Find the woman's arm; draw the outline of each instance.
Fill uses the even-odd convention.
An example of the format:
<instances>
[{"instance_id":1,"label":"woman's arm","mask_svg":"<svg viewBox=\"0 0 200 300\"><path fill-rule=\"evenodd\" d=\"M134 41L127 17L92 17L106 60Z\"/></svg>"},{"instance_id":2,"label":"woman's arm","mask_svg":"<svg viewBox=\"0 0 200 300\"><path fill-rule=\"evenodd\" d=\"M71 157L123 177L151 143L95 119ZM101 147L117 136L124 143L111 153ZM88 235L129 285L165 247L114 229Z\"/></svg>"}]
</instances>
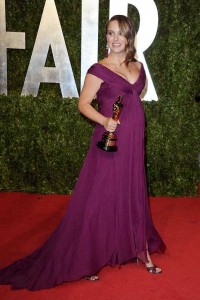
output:
<instances>
[{"instance_id":1,"label":"woman's arm","mask_svg":"<svg viewBox=\"0 0 200 300\"><path fill-rule=\"evenodd\" d=\"M97 77L91 74L87 74L85 80L83 88L81 92L80 97L78 103L78 107L81 113L85 115L85 116L93 121L102 125L106 130L111 131L115 131L115 130L117 126L117 122L112 119L113 118L108 118L104 116L98 112L92 107L91 103L92 101L95 97L99 89L101 84L103 81Z\"/></svg>"}]
</instances>

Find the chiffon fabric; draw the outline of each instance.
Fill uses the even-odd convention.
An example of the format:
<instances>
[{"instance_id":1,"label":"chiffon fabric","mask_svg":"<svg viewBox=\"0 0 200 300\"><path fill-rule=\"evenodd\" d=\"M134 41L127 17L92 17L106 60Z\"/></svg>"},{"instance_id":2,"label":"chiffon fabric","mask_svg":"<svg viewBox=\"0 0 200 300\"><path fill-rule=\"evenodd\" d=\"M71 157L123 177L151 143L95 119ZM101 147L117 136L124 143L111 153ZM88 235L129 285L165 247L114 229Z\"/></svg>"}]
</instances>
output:
<instances>
[{"instance_id":1,"label":"chiffon fabric","mask_svg":"<svg viewBox=\"0 0 200 300\"><path fill-rule=\"evenodd\" d=\"M136 258L147 263L146 250L146 241L150 253L163 251L165 246L152 221L148 203L144 159L144 138L145 120L143 106L139 95L143 90L146 77L142 63L139 75L135 83L131 83L98 62L90 67L88 73L103 80L97 95L100 113L111 118L113 111L113 104L119 96L123 96L123 109L120 116L120 124L116 128L118 152L107 152L99 149L96 145L105 131L104 127L97 124L92 136L91 145L83 165L66 213L58 226L42 246L29 255L0 270L0 284L10 284L15 289L21 289L36 290L50 288L65 282L78 280L86 276L95 274L103 267L107 265L114 266L129 262Z\"/></svg>"}]
</instances>

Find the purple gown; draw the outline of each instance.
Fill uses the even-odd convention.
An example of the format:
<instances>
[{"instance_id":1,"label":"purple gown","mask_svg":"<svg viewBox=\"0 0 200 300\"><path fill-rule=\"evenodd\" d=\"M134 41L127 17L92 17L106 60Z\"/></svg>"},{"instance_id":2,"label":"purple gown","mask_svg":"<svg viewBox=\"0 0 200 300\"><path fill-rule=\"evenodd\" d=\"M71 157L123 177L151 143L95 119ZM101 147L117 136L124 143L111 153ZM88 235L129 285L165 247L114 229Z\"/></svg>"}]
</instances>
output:
<instances>
[{"instance_id":1,"label":"purple gown","mask_svg":"<svg viewBox=\"0 0 200 300\"><path fill-rule=\"evenodd\" d=\"M116 129L118 152L106 152L100 149L96 145L105 131L102 125L97 124L92 137L91 145L82 168L66 213L59 225L42 246L29 255L0 270L0 284L10 284L16 289L26 288L30 290L36 290L50 288L58 284L79 279L85 276L95 274L103 267L107 265L113 266L128 262L137 257L142 261L146 263L146 242L147 240L150 253L157 251L161 252L166 248L153 224L148 204L144 160L144 137L145 121L142 103L139 96L145 85L145 72L142 64L138 78L133 85L124 78L96 62L87 72L103 80L97 95L99 106L99 112L108 117L112 116L112 106L119 96L124 96L123 109L120 116L120 124Z\"/></svg>"}]
</instances>

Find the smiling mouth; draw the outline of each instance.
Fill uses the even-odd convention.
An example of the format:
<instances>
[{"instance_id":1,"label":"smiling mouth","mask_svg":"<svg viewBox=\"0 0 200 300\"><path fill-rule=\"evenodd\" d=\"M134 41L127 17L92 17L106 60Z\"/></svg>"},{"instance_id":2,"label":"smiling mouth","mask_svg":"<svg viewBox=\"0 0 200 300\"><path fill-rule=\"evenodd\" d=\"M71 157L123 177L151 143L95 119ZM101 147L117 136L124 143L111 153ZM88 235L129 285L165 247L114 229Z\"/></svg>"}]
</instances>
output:
<instances>
[{"instance_id":1,"label":"smiling mouth","mask_svg":"<svg viewBox=\"0 0 200 300\"><path fill-rule=\"evenodd\" d=\"M118 47L122 45L119 43L113 43L113 46L117 46Z\"/></svg>"}]
</instances>

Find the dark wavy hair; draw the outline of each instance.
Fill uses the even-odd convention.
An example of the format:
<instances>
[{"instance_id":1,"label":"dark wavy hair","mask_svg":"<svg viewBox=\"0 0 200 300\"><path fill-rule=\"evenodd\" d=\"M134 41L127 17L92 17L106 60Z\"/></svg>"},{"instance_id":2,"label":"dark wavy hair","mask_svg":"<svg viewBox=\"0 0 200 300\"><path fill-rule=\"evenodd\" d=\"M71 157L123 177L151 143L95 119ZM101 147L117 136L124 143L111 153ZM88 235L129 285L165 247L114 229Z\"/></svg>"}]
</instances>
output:
<instances>
[{"instance_id":1,"label":"dark wavy hair","mask_svg":"<svg viewBox=\"0 0 200 300\"><path fill-rule=\"evenodd\" d=\"M121 32L124 37L126 37L127 41L126 50L125 48L126 53L125 64L128 65L128 63L135 60L135 58L136 50L134 45L136 32L135 29L134 25L131 19L130 18L123 15L115 15L107 22L106 27L106 33L107 35L108 27L111 21L117 21Z\"/></svg>"}]
</instances>

